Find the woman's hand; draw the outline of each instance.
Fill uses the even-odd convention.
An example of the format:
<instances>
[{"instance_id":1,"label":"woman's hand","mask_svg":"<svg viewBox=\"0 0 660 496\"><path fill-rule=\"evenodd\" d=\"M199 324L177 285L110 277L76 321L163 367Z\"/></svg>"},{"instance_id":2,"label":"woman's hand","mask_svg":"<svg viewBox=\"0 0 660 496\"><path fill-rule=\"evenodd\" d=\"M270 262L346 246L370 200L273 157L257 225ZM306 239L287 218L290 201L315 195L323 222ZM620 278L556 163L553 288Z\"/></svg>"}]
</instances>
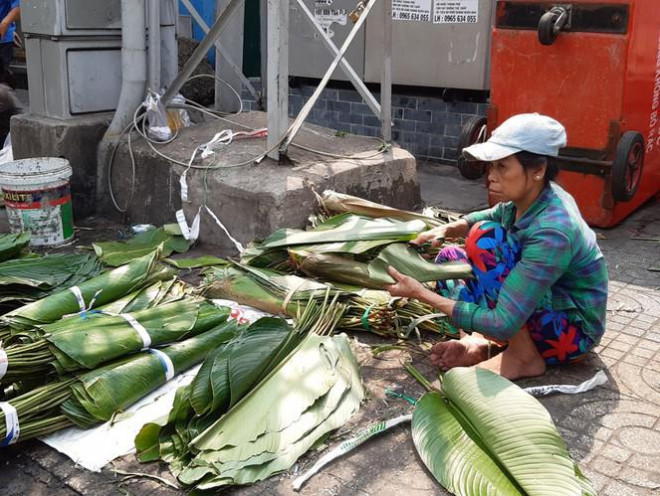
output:
<instances>
[{"instance_id":1,"label":"woman's hand","mask_svg":"<svg viewBox=\"0 0 660 496\"><path fill-rule=\"evenodd\" d=\"M421 283L411 277L404 275L397 271L394 267L390 266L388 269L388 273L397 281L395 284L387 286L386 288L392 296L396 296L419 299L422 293L428 290Z\"/></svg>"},{"instance_id":2,"label":"woman's hand","mask_svg":"<svg viewBox=\"0 0 660 496\"><path fill-rule=\"evenodd\" d=\"M440 246L445 239L450 239L464 237L466 236L469 227L467 221L461 219L457 221L440 226L431 230L420 233L417 237L409 243L420 245L430 242L434 248Z\"/></svg>"}]
</instances>

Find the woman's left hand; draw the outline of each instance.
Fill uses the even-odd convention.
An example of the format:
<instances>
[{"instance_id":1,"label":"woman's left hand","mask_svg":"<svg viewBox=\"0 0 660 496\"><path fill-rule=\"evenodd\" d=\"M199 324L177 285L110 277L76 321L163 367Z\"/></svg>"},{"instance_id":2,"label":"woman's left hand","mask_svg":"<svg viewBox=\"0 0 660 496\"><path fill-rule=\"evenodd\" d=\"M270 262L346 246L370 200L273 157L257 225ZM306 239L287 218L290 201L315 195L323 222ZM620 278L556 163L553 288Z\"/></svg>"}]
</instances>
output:
<instances>
[{"instance_id":1,"label":"woman's left hand","mask_svg":"<svg viewBox=\"0 0 660 496\"><path fill-rule=\"evenodd\" d=\"M392 285L388 285L386 288L392 296L406 297L419 299L420 296L426 289L420 282L408 276L404 275L397 271L393 266L388 267L388 272L397 282Z\"/></svg>"}]
</instances>

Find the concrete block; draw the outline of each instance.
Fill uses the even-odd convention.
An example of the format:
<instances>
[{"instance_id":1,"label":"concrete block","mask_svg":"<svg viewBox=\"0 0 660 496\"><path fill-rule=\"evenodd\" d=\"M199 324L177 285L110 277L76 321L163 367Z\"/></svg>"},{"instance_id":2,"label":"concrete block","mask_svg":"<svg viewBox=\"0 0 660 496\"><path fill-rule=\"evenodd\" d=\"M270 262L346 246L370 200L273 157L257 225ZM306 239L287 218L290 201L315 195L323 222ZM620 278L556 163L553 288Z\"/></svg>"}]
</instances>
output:
<instances>
[{"instance_id":1,"label":"concrete block","mask_svg":"<svg viewBox=\"0 0 660 496\"><path fill-rule=\"evenodd\" d=\"M416 128L416 123L415 121L411 121L395 118L394 117L393 122L395 129L402 131L414 131Z\"/></svg>"},{"instance_id":2,"label":"concrete block","mask_svg":"<svg viewBox=\"0 0 660 496\"><path fill-rule=\"evenodd\" d=\"M68 159L73 169L71 184L75 219L80 219L94 215L96 208L97 160L98 144L102 138L112 118L111 114L99 114L66 120L62 120L29 114L13 116L11 122L11 132L14 157L18 159L40 157L59 157Z\"/></svg>"},{"instance_id":3,"label":"concrete block","mask_svg":"<svg viewBox=\"0 0 660 496\"><path fill-rule=\"evenodd\" d=\"M445 133L444 131L445 136L454 137L460 137L461 130L462 126L460 125L445 125Z\"/></svg>"},{"instance_id":4,"label":"concrete block","mask_svg":"<svg viewBox=\"0 0 660 496\"><path fill-rule=\"evenodd\" d=\"M342 101L351 102L357 102L355 103L363 102L362 96L358 92L354 90L338 90L338 99Z\"/></svg>"},{"instance_id":5,"label":"concrete block","mask_svg":"<svg viewBox=\"0 0 660 496\"><path fill-rule=\"evenodd\" d=\"M446 124L447 115L448 115L446 111L432 111L432 122L442 125Z\"/></svg>"},{"instance_id":6,"label":"concrete block","mask_svg":"<svg viewBox=\"0 0 660 496\"><path fill-rule=\"evenodd\" d=\"M417 97L404 96L400 95L393 95L392 100L392 106L396 106L401 107L408 109L415 110L417 109Z\"/></svg>"},{"instance_id":7,"label":"concrete block","mask_svg":"<svg viewBox=\"0 0 660 496\"><path fill-rule=\"evenodd\" d=\"M382 125L380 120L378 117L371 115L366 115L363 117L363 121L364 125L369 126L380 128Z\"/></svg>"},{"instance_id":8,"label":"concrete block","mask_svg":"<svg viewBox=\"0 0 660 496\"><path fill-rule=\"evenodd\" d=\"M328 110L336 111L346 113L351 113L351 103L345 101L327 100L327 106Z\"/></svg>"},{"instance_id":9,"label":"concrete block","mask_svg":"<svg viewBox=\"0 0 660 496\"><path fill-rule=\"evenodd\" d=\"M417 110L430 110L436 112L442 112L446 111L447 107L446 102L439 98L427 97L418 98Z\"/></svg>"},{"instance_id":10,"label":"concrete block","mask_svg":"<svg viewBox=\"0 0 660 496\"><path fill-rule=\"evenodd\" d=\"M462 123L462 115L457 113L449 112L447 112L445 120L445 124L450 125L461 125Z\"/></svg>"},{"instance_id":11,"label":"concrete block","mask_svg":"<svg viewBox=\"0 0 660 496\"><path fill-rule=\"evenodd\" d=\"M368 105L367 105L363 103L351 103L351 112L354 113L365 115L373 115L373 113Z\"/></svg>"},{"instance_id":12,"label":"concrete block","mask_svg":"<svg viewBox=\"0 0 660 496\"><path fill-rule=\"evenodd\" d=\"M338 115L338 122L344 122L352 124L363 124L363 116L360 114L347 113L343 113L339 112Z\"/></svg>"},{"instance_id":13,"label":"concrete block","mask_svg":"<svg viewBox=\"0 0 660 496\"><path fill-rule=\"evenodd\" d=\"M338 90L325 88L327 89L324 89L321 95L323 99L330 100L337 100L338 98Z\"/></svg>"},{"instance_id":14,"label":"concrete block","mask_svg":"<svg viewBox=\"0 0 660 496\"><path fill-rule=\"evenodd\" d=\"M431 110L416 110L406 109L404 113L404 118L408 120L422 121L427 122L431 122L432 114Z\"/></svg>"},{"instance_id":15,"label":"concrete block","mask_svg":"<svg viewBox=\"0 0 660 496\"><path fill-rule=\"evenodd\" d=\"M403 119L404 113L404 109L400 107L392 107L392 118L395 119Z\"/></svg>"},{"instance_id":16,"label":"concrete block","mask_svg":"<svg viewBox=\"0 0 660 496\"><path fill-rule=\"evenodd\" d=\"M420 133L429 133L438 134L444 132L444 126L445 125L431 122L425 122L417 121L416 124L415 130Z\"/></svg>"},{"instance_id":17,"label":"concrete block","mask_svg":"<svg viewBox=\"0 0 660 496\"><path fill-rule=\"evenodd\" d=\"M208 172L204 187L204 170L192 169L188 174L190 203L183 205L189 224L200 207L206 192L207 204L234 237L243 243L266 236L280 227L302 228L317 206L312 187L319 191L331 189L366 198L399 208L413 210L422 204L414 157L402 148L394 147L391 154L365 159L330 159L293 147L288 150L288 155L295 167L285 161L280 165L267 158L255 166L248 158L260 156L266 148L265 139L236 141L207 163L217 163L217 168ZM137 168L134 199L128 215L129 222L161 224L174 221L175 211L180 207L179 176L186 168L166 163L141 140L134 145ZM295 141L317 150L343 155L363 154L370 157L377 145L373 140L351 135L340 138L331 129L305 124ZM218 132L220 125L214 121L182 130L178 141L158 148L163 153L184 163L188 161L194 148ZM200 241L219 246L218 256L235 255L234 246L208 214L202 214ZM125 202L131 189L131 166L127 156L127 148L124 142L118 152L115 174L115 189L120 203ZM265 113L252 111L231 118L237 122L255 128L264 127L266 119ZM102 214L117 216L105 201L106 210ZM225 167L247 161L247 166Z\"/></svg>"},{"instance_id":18,"label":"concrete block","mask_svg":"<svg viewBox=\"0 0 660 496\"><path fill-rule=\"evenodd\" d=\"M443 156L443 152L444 148L441 146L433 145L435 146L429 146L428 151L428 156L432 159L437 160L442 158Z\"/></svg>"}]
</instances>

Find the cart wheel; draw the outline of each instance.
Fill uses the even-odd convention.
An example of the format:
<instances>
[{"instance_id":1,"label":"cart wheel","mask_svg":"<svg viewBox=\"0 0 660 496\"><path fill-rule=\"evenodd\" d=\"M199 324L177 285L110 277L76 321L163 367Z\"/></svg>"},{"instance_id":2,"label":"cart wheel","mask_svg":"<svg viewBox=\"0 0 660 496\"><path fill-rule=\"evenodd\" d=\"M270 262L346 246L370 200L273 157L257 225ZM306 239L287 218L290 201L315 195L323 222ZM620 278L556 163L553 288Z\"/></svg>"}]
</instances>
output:
<instances>
[{"instance_id":1,"label":"cart wheel","mask_svg":"<svg viewBox=\"0 0 660 496\"><path fill-rule=\"evenodd\" d=\"M554 29L555 23L559 17L559 13L554 10L544 13L539 22L538 29L538 39L542 45L550 46L556 41L558 33Z\"/></svg>"},{"instance_id":2,"label":"cart wheel","mask_svg":"<svg viewBox=\"0 0 660 496\"><path fill-rule=\"evenodd\" d=\"M622 136L617 146L615 159L613 163L612 172L612 193L615 200L623 202L630 201L634 196L639 186L642 174L644 159L644 142L643 137L639 132L631 131L627 131Z\"/></svg>"},{"instance_id":3,"label":"cart wheel","mask_svg":"<svg viewBox=\"0 0 660 496\"><path fill-rule=\"evenodd\" d=\"M459 156L457 164L460 172L462 176L468 179L475 180L483 176L486 169L487 163L479 161L468 161L462 155L462 150L467 147L477 143L485 142L487 137L487 118L475 116L469 119L462 127L458 146Z\"/></svg>"}]
</instances>

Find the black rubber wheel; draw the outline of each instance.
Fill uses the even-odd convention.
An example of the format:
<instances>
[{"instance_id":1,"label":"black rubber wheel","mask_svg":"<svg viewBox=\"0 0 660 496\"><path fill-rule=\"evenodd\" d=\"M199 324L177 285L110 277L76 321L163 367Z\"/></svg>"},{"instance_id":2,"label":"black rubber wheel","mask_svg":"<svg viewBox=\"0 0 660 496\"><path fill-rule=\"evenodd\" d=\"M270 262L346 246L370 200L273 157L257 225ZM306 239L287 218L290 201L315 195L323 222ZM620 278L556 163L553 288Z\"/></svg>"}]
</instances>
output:
<instances>
[{"instance_id":1,"label":"black rubber wheel","mask_svg":"<svg viewBox=\"0 0 660 496\"><path fill-rule=\"evenodd\" d=\"M543 14L539 22L538 29L538 38L541 44L548 46L554 44L557 38L557 33L554 32L554 25L560 15L556 12L551 10Z\"/></svg>"},{"instance_id":2,"label":"black rubber wheel","mask_svg":"<svg viewBox=\"0 0 660 496\"><path fill-rule=\"evenodd\" d=\"M627 131L622 136L617 146L615 159L612 168L612 192L613 196L616 201L625 202L630 201L634 196L638 189L641 180L644 161L644 141L643 137L639 132L631 131Z\"/></svg>"},{"instance_id":3,"label":"black rubber wheel","mask_svg":"<svg viewBox=\"0 0 660 496\"><path fill-rule=\"evenodd\" d=\"M471 118L462 126L458 149L459 157L457 163L461 175L467 179L474 180L481 178L485 172L487 167L487 162L473 161L469 161L464 158L462 154L463 149L474 144L486 141L487 137L487 118L475 116Z\"/></svg>"}]
</instances>

